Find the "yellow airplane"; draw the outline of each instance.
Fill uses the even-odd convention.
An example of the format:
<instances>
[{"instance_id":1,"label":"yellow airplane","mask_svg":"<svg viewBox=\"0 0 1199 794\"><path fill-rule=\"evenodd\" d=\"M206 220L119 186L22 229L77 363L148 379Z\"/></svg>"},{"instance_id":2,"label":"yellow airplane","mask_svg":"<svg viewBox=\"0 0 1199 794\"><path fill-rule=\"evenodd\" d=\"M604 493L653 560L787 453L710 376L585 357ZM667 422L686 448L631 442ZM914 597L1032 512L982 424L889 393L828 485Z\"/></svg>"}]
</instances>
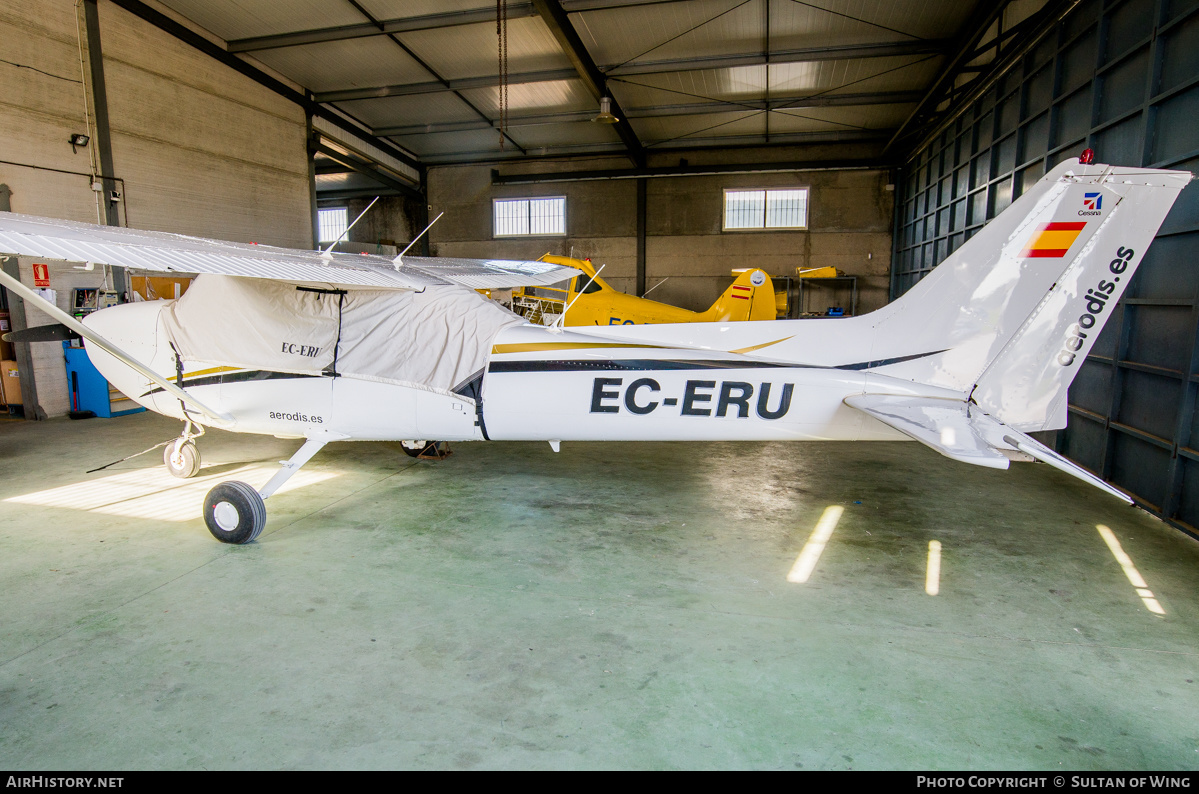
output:
<instances>
[{"instance_id":1,"label":"yellow airplane","mask_svg":"<svg viewBox=\"0 0 1199 794\"><path fill-rule=\"evenodd\" d=\"M776 319L775 295L770 277L762 270L750 269L740 274L735 281L710 308L702 312L696 312L617 291L598 276L590 261L546 254L540 261L577 268L585 274L572 279L564 296L568 309L564 322L565 326L578 326L769 320Z\"/></svg>"}]
</instances>

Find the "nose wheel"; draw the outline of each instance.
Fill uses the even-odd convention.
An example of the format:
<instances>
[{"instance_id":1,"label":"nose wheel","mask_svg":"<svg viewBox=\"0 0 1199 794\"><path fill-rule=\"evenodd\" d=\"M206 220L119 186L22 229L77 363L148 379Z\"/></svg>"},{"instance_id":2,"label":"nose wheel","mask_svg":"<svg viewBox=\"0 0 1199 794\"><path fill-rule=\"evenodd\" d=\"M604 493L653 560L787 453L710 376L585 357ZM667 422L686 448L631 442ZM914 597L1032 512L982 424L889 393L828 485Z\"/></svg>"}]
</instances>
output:
<instances>
[{"instance_id":1,"label":"nose wheel","mask_svg":"<svg viewBox=\"0 0 1199 794\"><path fill-rule=\"evenodd\" d=\"M178 478L185 479L195 476L200 471L200 454L194 440L181 441L170 443L164 448L164 463L170 474Z\"/></svg>"},{"instance_id":2,"label":"nose wheel","mask_svg":"<svg viewBox=\"0 0 1199 794\"><path fill-rule=\"evenodd\" d=\"M181 435L172 442L168 442L164 450L164 463L168 471L177 478L186 479L196 476L200 469L200 455L195 440L205 434L204 428L188 419Z\"/></svg>"}]
</instances>

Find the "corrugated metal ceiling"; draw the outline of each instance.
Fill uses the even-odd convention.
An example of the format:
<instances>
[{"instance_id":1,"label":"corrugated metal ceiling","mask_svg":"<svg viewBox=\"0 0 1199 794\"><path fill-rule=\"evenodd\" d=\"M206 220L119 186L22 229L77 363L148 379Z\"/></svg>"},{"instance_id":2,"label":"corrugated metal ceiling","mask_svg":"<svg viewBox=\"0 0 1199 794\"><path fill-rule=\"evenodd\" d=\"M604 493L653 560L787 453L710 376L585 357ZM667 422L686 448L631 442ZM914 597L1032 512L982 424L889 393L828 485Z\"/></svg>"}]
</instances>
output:
<instances>
[{"instance_id":1,"label":"corrugated metal ceiling","mask_svg":"<svg viewBox=\"0 0 1199 794\"><path fill-rule=\"evenodd\" d=\"M986 6L976 0L548 0L562 9L607 88L646 150L710 145L749 146L777 142L779 135L841 134L882 138L903 124L945 65L972 16ZM163 0L167 6L228 41L231 50L262 62L359 122L370 132L394 142L428 164L531 154L627 149L615 127L585 123L599 102L552 27L529 0L508 0L509 128L504 150L500 151L498 68L495 5L477 0ZM1018 0L1021 18L1045 0Z\"/></svg>"},{"instance_id":2,"label":"corrugated metal ceiling","mask_svg":"<svg viewBox=\"0 0 1199 794\"><path fill-rule=\"evenodd\" d=\"M482 121L482 117L454 93L446 92L406 96L383 97L365 100L349 101L335 103L338 108L376 130L399 126L412 126L432 123L429 119L434 119L439 123Z\"/></svg>"},{"instance_id":3,"label":"corrugated metal ceiling","mask_svg":"<svg viewBox=\"0 0 1199 794\"><path fill-rule=\"evenodd\" d=\"M341 41L325 42L269 50L254 54L257 59L314 92L322 92L348 88L359 88L424 81L429 79L428 72L410 56L384 36Z\"/></svg>"},{"instance_id":4,"label":"corrugated metal ceiling","mask_svg":"<svg viewBox=\"0 0 1199 794\"><path fill-rule=\"evenodd\" d=\"M344 1L331 3L325 0L171 0L163 4L220 37L229 40L320 28L356 24L364 21L361 14L349 3Z\"/></svg>"}]
</instances>

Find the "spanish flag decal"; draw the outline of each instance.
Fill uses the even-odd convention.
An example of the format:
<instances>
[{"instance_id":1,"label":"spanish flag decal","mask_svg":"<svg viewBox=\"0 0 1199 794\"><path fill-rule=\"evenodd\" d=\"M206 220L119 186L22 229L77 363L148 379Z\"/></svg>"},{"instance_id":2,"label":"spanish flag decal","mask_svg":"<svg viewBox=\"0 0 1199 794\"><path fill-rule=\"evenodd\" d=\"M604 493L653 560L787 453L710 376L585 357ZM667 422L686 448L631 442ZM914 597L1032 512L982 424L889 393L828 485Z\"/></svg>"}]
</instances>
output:
<instances>
[{"instance_id":1,"label":"spanish flag decal","mask_svg":"<svg viewBox=\"0 0 1199 794\"><path fill-rule=\"evenodd\" d=\"M1086 226L1086 222L1052 222L1043 225L1036 231L1021 255L1027 257L1059 258L1064 256Z\"/></svg>"}]
</instances>

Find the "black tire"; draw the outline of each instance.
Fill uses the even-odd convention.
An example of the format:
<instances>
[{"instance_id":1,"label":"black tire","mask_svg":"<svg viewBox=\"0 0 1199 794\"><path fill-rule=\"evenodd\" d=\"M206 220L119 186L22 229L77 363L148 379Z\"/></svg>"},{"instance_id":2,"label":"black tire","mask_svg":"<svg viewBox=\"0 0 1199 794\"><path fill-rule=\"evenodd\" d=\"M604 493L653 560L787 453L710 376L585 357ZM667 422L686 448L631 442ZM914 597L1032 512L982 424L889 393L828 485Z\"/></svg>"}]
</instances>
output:
<instances>
[{"instance_id":1,"label":"black tire","mask_svg":"<svg viewBox=\"0 0 1199 794\"><path fill-rule=\"evenodd\" d=\"M169 472L177 478L186 479L194 476L200 471L200 455L194 442L188 439L180 448L180 461L177 465L173 458L173 454L175 447L175 441L168 443L164 450L164 463Z\"/></svg>"},{"instance_id":2,"label":"black tire","mask_svg":"<svg viewBox=\"0 0 1199 794\"><path fill-rule=\"evenodd\" d=\"M440 442L432 441L422 441L405 442L401 442L400 446L407 455L411 457L416 458L423 454L431 447L435 447ZM408 446L409 443L413 444L413 447Z\"/></svg>"},{"instance_id":3,"label":"black tire","mask_svg":"<svg viewBox=\"0 0 1199 794\"><path fill-rule=\"evenodd\" d=\"M206 496L204 506L204 518L210 532L219 542L234 544L245 544L254 541L262 531L266 522L265 502L255 489L243 482L227 481L215 486Z\"/></svg>"}]
</instances>

